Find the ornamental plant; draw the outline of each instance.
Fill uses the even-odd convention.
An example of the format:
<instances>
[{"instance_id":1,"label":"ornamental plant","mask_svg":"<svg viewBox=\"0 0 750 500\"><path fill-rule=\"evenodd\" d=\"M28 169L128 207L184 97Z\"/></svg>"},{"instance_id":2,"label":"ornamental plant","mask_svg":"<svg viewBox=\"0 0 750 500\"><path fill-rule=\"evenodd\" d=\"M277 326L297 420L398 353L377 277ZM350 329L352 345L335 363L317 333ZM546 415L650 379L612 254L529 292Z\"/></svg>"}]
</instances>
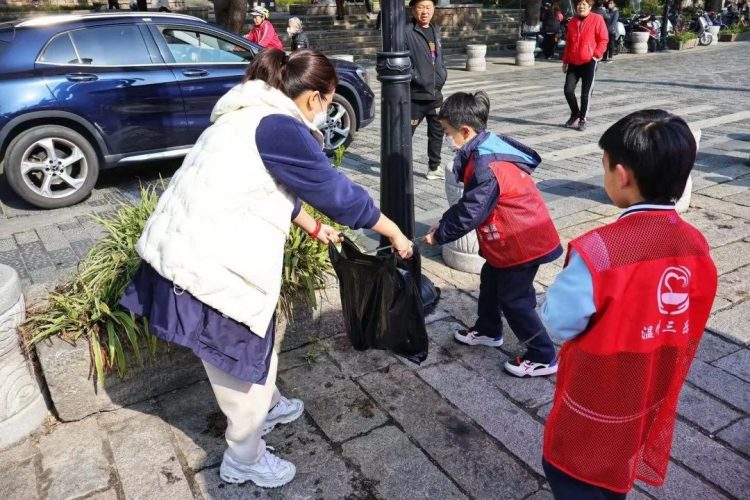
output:
<instances>
[{"instance_id":1,"label":"ornamental plant","mask_svg":"<svg viewBox=\"0 0 750 500\"><path fill-rule=\"evenodd\" d=\"M127 373L129 363L143 364L143 357L152 357L160 349L168 349L168 345L159 341L150 334L147 321L134 315L118 306L119 300L141 261L135 250L135 245L149 216L153 213L158 201L158 190L163 188L163 182L147 188L141 188L141 200L134 205L124 204L110 217L94 217L106 230L106 236L96 243L80 263L76 275L49 294L48 300L29 313L29 318L20 330L29 347L53 336L69 342L86 340L90 348L92 367L99 384L103 383L105 374L116 370L121 378ZM289 318L295 306L317 307L316 292L324 287L332 270L328 257L327 246L309 238L305 232L293 224L284 249L284 264L279 313ZM344 230L328 218L307 205L307 210L318 220Z\"/></svg>"}]
</instances>

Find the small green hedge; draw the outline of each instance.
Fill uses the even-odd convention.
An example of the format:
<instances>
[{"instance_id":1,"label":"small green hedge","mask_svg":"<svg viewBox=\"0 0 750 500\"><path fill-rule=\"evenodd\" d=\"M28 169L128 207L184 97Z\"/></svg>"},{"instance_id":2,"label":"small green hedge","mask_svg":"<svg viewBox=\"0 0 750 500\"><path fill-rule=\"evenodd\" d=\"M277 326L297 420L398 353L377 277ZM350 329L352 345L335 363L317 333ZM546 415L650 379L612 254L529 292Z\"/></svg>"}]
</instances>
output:
<instances>
[{"instance_id":1,"label":"small green hedge","mask_svg":"<svg viewBox=\"0 0 750 500\"><path fill-rule=\"evenodd\" d=\"M677 42L683 42L699 38L695 32L689 31L685 31L680 33L669 36L668 39L673 40Z\"/></svg>"}]
</instances>

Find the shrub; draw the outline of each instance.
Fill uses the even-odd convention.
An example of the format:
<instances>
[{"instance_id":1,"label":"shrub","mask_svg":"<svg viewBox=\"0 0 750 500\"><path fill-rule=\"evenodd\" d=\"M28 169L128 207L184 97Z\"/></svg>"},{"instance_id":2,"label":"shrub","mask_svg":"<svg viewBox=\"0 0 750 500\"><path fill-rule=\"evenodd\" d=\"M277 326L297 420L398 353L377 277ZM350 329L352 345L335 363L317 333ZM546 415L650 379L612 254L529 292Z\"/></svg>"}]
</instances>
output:
<instances>
[{"instance_id":1,"label":"shrub","mask_svg":"<svg viewBox=\"0 0 750 500\"><path fill-rule=\"evenodd\" d=\"M683 31L670 36L667 38L678 42L682 42L698 38L698 36L695 32L689 31Z\"/></svg>"},{"instance_id":2,"label":"shrub","mask_svg":"<svg viewBox=\"0 0 750 500\"><path fill-rule=\"evenodd\" d=\"M749 31L750 31L750 28L746 27L747 26L742 26L739 24L735 24L731 26L720 31L720 34L736 34L743 33Z\"/></svg>"},{"instance_id":3,"label":"shrub","mask_svg":"<svg viewBox=\"0 0 750 500\"><path fill-rule=\"evenodd\" d=\"M119 300L141 261L135 250L135 245L142 232L145 223L157 205L159 185L141 189L141 201L134 205L123 205L111 218L94 217L106 230L106 236L96 243L80 264L76 276L49 294L49 300L35 311L30 311L30 317L22 328L22 333L30 346L55 335L66 341L75 341L83 338L89 343L93 365L99 384L103 383L104 374L116 369L122 378L126 373L131 352L140 366L143 362L141 352L144 346L152 357L161 343L149 332L147 320L139 319L117 305ZM316 290L324 287L331 269L326 246L308 237L304 231L293 225L284 250L284 264L279 313L288 317L298 301L311 308L317 305ZM315 218L343 230L343 228L310 207L305 207Z\"/></svg>"}]
</instances>

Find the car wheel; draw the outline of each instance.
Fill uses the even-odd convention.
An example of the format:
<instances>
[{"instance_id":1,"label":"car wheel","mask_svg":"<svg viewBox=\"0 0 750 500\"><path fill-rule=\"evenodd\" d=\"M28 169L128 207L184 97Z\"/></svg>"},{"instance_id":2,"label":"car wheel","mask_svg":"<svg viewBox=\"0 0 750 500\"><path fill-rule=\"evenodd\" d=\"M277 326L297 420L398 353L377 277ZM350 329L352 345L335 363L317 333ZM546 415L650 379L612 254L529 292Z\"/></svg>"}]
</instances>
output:
<instances>
[{"instance_id":1,"label":"car wheel","mask_svg":"<svg viewBox=\"0 0 750 500\"><path fill-rule=\"evenodd\" d=\"M352 142L356 127L356 115L351 105L347 99L338 94L335 94L328 108L328 114L326 125L320 129L324 137L324 143L323 148L328 155L332 155L334 150L342 145L347 146Z\"/></svg>"},{"instance_id":2,"label":"car wheel","mask_svg":"<svg viewBox=\"0 0 750 500\"><path fill-rule=\"evenodd\" d=\"M96 152L87 139L77 132L64 126L47 125L32 128L21 133L10 143L5 158L5 174L10 186L16 194L29 203L42 208L58 208L73 205L88 196L95 184L98 176L99 162Z\"/></svg>"}]
</instances>

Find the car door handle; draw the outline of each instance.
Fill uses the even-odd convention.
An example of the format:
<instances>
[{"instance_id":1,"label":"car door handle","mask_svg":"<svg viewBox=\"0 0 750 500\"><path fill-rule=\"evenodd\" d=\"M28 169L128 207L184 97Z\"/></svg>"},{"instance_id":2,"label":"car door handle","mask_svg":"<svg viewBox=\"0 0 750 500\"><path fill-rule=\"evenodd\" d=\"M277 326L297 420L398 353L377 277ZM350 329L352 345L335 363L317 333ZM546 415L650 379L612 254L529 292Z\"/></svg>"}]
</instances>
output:
<instances>
[{"instance_id":1,"label":"car door handle","mask_svg":"<svg viewBox=\"0 0 750 500\"><path fill-rule=\"evenodd\" d=\"M208 75L208 71L199 69L187 69L182 71L183 75L184 75L188 77L201 77L206 76Z\"/></svg>"},{"instance_id":2,"label":"car door handle","mask_svg":"<svg viewBox=\"0 0 750 500\"><path fill-rule=\"evenodd\" d=\"M71 82L87 82L94 81L98 80L98 76L93 74L85 73L72 73L66 75L67 80Z\"/></svg>"}]
</instances>

